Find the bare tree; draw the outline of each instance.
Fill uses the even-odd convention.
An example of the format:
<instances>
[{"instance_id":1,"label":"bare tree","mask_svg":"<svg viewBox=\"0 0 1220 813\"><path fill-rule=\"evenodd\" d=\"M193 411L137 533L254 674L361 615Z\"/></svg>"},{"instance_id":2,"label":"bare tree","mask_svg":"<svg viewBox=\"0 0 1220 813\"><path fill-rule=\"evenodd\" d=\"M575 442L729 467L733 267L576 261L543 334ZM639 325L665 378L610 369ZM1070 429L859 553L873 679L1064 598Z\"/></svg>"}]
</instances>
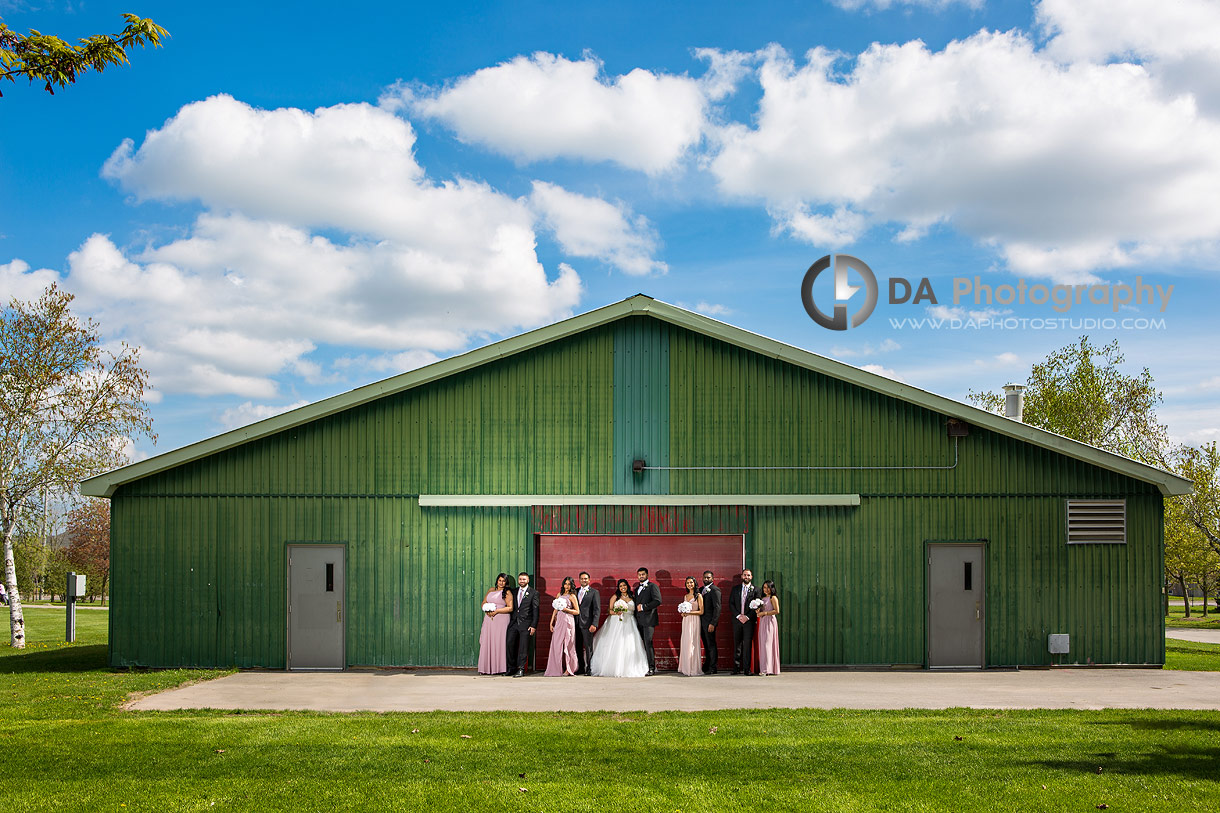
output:
<instances>
[{"instance_id":1,"label":"bare tree","mask_svg":"<svg viewBox=\"0 0 1220 813\"><path fill-rule=\"evenodd\" d=\"M74 489L81 480L122 462L124 445L135 435L145 435L156 441L144 396L148 386L148 373L139 366L139 350L122 344L113 352L101 348L98 327L91 319L82 323L69 310L73 296L51 285L35 303L12 300L0 315L0 531L3 535L4 578L10 597L11 646L22 649L26 642L21 599L17 588L12 541L21 507L36 494Z\"/></svg>"}]
</instances>

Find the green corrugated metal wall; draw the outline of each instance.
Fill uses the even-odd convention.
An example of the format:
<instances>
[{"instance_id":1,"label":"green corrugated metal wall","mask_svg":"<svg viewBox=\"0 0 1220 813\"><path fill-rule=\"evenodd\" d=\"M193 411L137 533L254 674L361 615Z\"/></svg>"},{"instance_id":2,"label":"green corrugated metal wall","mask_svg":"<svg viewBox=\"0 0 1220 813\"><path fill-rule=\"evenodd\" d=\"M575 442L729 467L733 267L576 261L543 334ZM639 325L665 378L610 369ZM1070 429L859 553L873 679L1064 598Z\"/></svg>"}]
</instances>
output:
<instances>
[{"instance_id":1,"label":"green corrugated metal wall","mask_svg":"<svg viewBox=\"0 0 1220 813\"><path fill-rule=\"evenodd\" d=\"M670 339L666 325L653 319L634 317L617 322L614 333L614 387L613 392L614 494L669 494L669 471L649 471L633 475L631 462L642 458L649 466L668 466L670 439L670 372L669 361Z\"/></svg>"},{"instance_id":2,"label":"green corrugated metal wall","mask_svg":"<svg viewBox=\"0 0 1220 813\"><path fill-rule=\"evenodd\" d=\"M759 577L774 577L784 599L782 654L788 664L903 664L924 662L924 545L929 540L987 540L987 663L993 665L1048 663L1046 633L1071 633L1073 661L1161 663L1161 500L1152 486L976 428L960 444L960 462L953 471L755 472L630 472L631 460L641 456L651 465L950 465L955 457L943 415L645 317L633 317L235 448L122 487L113 499L111 660L114 664L280 666L285 664L285 556L289 542L335 542L347 545L347 661L367 665L472 665L476 660L479 600L495 572L532 570L534 533L745 533L748 561ZM420 509L419 493L860 493L859 508L714 508L538 507L531 509ZM1123 546L1066 546L1064 498L1127 497L1130 544Z\"/></svg>"}]
</instances>

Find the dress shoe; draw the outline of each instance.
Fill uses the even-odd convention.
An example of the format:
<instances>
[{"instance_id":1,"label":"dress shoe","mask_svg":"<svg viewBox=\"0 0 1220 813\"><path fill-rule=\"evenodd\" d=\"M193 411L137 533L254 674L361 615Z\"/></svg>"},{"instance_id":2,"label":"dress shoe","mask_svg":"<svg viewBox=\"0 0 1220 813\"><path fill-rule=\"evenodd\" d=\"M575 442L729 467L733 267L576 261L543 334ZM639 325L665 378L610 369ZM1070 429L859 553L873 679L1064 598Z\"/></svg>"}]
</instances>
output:
<instances>
[{"instance_id":1,"label":"dress shoe","mask_svg":"<svg viewBox=\"0 0 1220 813\"><path fill-rule=\"evenodd\" d=\"M755 676L755 673L749 671L745 671L747 672L744 672L744 676Z\"/></svg>"},{"instance_id":2,"label":"dress shoe","mask_svg":"<svg viewBox=\"0 0 1220 813\"><path fill-rule=\"evenodd\" d=\"M733 669L730 674L733 675L739 675L741 674L741 670L737 669Z\"/></svg>"},{"instance_id":3,"label":"dress shoe","mask_svg":"<svg viewBox=\"0 0 1220 813\"><path fill-rule=\"evenodd\" d=\"M655 669L650 669L647 671L645 676L652 676L656 674L656 673Z\"/></svg>"},{"instance_id":4,"label":"dress shoe","mask_svg":"<svg viewBox=\"0 0 1220 813\"><path fill-rule=\"evenodd\" d=\"M517 670L512 676L515 678L523 677L524 675L524 671L522 670Z\"/></svg>"},{"instance_id":5,"label":"dress shoe","mask_svg":"<svg viewBox=\"0 0 1220 813\"><path fill-rule=\"evenodd\" d=\"M710 675L716 675L718 674L718 670L714 668L706 672L705 674Z\"/></svg>"}]
</instances>

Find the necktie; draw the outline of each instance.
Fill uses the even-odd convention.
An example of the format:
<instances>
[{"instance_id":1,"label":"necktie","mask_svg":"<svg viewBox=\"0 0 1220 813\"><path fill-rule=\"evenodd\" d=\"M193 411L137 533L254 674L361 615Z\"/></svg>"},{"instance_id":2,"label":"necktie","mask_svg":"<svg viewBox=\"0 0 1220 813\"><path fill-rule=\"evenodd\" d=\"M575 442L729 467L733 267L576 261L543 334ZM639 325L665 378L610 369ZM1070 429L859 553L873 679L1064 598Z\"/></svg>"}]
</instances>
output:
<instances>
[{"instance_id":1,"label":"necktie","mask_svg":"<svg viewBox=\"0 0 1220 813\"><path fill-rule=\"evenodd\" d=\"M524 596L525 588L520 588L518 595L518 607L523 600Z\"/></svg>"},{"instance_id":2,"label":"necktie","mask_svg":"<svg viewBox=\"0 0 1220 813\"><path fill-rule=\"evenodd\" d=\"M587 588L582 587L579 592L578 601L582 601L586 593Z\"/></svg>"}]
</instances>

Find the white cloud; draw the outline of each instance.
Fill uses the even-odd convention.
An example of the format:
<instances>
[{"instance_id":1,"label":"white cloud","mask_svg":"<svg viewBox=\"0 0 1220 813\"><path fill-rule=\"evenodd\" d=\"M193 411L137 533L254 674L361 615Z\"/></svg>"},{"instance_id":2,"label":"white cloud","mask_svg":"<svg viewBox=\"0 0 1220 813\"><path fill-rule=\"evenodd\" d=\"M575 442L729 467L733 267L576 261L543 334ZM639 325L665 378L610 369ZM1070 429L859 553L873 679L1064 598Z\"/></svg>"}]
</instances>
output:
<instances>
[{"instance_id":1,"label":"white cloud","mask_svg":"<svg viewBox=\"0 0 1220 813\"><path fill-rule=\"evenodd\" d=\"M1004 352L994 356L995 361L1002 365L1011 366L1020 364L1020 359L1015 353L1009 352Z\"/></svg>"},{"instance_id":2,"label":"white cloud","mask_svg":"<svg viewBox=\"0 0 1220 813\"><path fill-rule=\"evenodd\" d=\"M149 132L139 149L128 139L107 160L102 173L142 200L197 201L218 212L238 211L249 217L309 228L335 228L370 238L397 240L427 252L470 262L481 262L489 244L501 228L530 232L533 219L524 204L481 183L462 179L438 184L428 179L413 155L415 136L410 124L388 112L366 104L344 104L311 112L290 108L263 111L222 95L186 105L160 129Z\"/></svg>"},{"instance_id":3,"label":"white cloud","mask_svg":"<svg viewBox=\"0 0 1220 813\"><path fill-rule=\"evenodd\" d=\"M637 68L624 76L604 77L601 63L590 55L576 62L543 51L480 70L441 89L414 90L398 87L381 102L389 107L404 106L416 114L444 122L463 142L476 143L524 161L569 158L612 162L653 175L673 168L686 152L699 142L704 128L707 100L699 82L688 77L660 74ZM728 80L722 69L712 87L721 91Z\"/></svg>"},{"instance_id":4,"label":"white cloud","mask_svg":"<svg viewBox=\"0 0 1220 813\"><path fill-rule=\"evenodd\" d=\"M421 350L410 350L401 353L383 354L372 356L365 354L357 356L346 356L335 360L334 367L345 372L362 372L369 371L381 374L387 373L394 375L413 370L434 363L440 359L437 354Z\"/></svg>"},{"instance_id":5,"label":"white cloud","mask_svg":"<svg viewBox=\"0 0 1220 813\"><path fill-rule=\"evenodd\" d=\"M218 421L223 431L227 431L275 416L308 405L308 401L298 401L294 403L281 405L257 404L251 401L247 401L237 406L223 410L219 416Z\"/></svg>"},{"instance_id":6,"label":"white cloud","mask_svg":"<svg viewBox=\"0 0 1220 813\"><path fill-rule=\"evenodd\" d=\"M854 348L836 345L831 348L831 355L840 358L869 357L882 353L892 352L901 349L901 344L891 338L886 338L877 345L867 342L859 348Z\"/></svg>"},{"instance_id":7,"label":"white cloud","mask_svg":"<svg viewBox=\"0 0 1220 813\"><path fill-rule=\"evenodd\" d=\"M1220 376L1212 376L1196 383L1192 383L1190 387L1191 390L1197 389L1207 391L1220 389Z\"/></svg>"},{"instance_id":8,"label":"white cloud","mask_svg":"<svg viewBox=\"0 0 1220 813\"><path fill-rule=\"evenodd\" d=\"M934 52L919 41L896 45L875 44L846 64L842 56L818 47L798 66L780 48L768 51L757 73L764 94L754 124L733 123L717 129L709 167L726 196L764 202L780 230L827 248L851 243L871 224L897 223L901 240L913 240L938 221L999 250L1014 271L1073 282L1089 279L1093 270L1191 251L1214 251L1220 222L1220 123L1200 113L1191 97L1167 94L1142 65L1057 61L1020 32L981 32Z\"/></svg>"},{"instance_id":9,"label":"white cloud","mask_svg":"<svg viewBox=\"0 0 1220 813\"><path fill-rule=\"evenodd\" d=\"M1169 428L1171 441L1176 444L1198 445L1220 440L1220 421L1217 417L1216 411L1211 404L1192 405L1188 403L1160 410L1158 416Z\"/></svg>"},{"instance_id":10,"label":"white cloud","mask_svg":"<svg viewBox=\"0 0 1220 813\"><path fill-rule=\"evenodd\" d=\"M134 440L128 436L119 436L114 439L114 446L119 450L120 458L123 465L128 465L136 463L149 458L151 454L137 449Z\"/></svg>"},{"instance_id":11,"label":"white cloud","mask_svg":"<svg viewBox=\"0 0 1220 813\"><path fill-rule=\"evenodd\" d=\"M777 231L785 231L802 240L814 245L835 248L852 243L862 234L866 227L866 219L858 213L850 211L842 207L836 208L829 216L810 212L804 204L788 208L777 207L769 210Z\"/></svg>"},{"instance_id":12,"label":"white cloud","mask_svg":"<svg viewBox=\"0 0 1220 813\"><path fill-rule=\"evenodd\" d=\"M633 216L627 206L571 192L553 184L535 181L530 201L542 220L553 232L564 252L571 256L595 258L632 275L667 272L667 264L652 259L657 247L657 237L645 218Z\"/></svg>"},{"instance_id":13,"label":"white cloud","mask_svg":"<svg viewBox=\"0 0 1220 813\"><path fill-rule=\"evenodd\" d=\"M695 57L708 62L708 71L698 80L705 95L710 101L720 101L735 92L740 82L751 73L753 64L760 58L758 53L731 51L722 51L711 48L697 48L692 52Z\"/></svg>"},{"instance_id":14,"label":"white cloud","mask_svg":"<svg viewBox=\"0 0 1220 813\"><path fill-rule=\"evenodd\" d=\"M341 105L310 112L292 109L258 110L224 95L188 105L138 146L126 141L107 162L103 173L140 199L202 202L206 208L184 237L137 252L123 252L105 235L94 235L71 255L65 284L114 336L145 347L144 359L160 391L205 394L228 393L258 401L278 396L278 377L294 375L314 382L326 379L319 363L308 356L320 346L374 350L391 357L406 353L432 354L463 349L473 338L543 324L570 314L583 289L577 273L563 263L551 279L536 256L536 215L527 202L504 195L485 184L464 180L432 182L413 157L414 133L407 121L370 105Z\"/></svg>"},{"instance_id":15,"label":"white cloud","mask_svg":"<svg viewBox=\"0 0 1220 813\"><path fill-rule=\"evenodd\" d=\"M877 364L868 364L862 366L860 369L903 383L907 383L896 371L891 368L887 368Z\"/></svg>"},{"instance_id":16,"label":"white cloud","mask_svg":"<svg viewBox=\"0 0 1220 813\"><path fill-rule=\"evenodd\" d=\"M31 270L27 262L16 259L8 263L0 264L0 308L6 307L12 299L25 302L37 300L41 294L49 285L59 282L58 273L48 269Z\"/></svg>"},{"instance_id":17,"label":"white cloud","mask_svg":"<svg viewBox=\"0 0 1220 813\"><path fill-rule=\"evenodd\" d=\"M694 310L702 314L714 317L726 316L732 313L732 309L720 304L709 303L705 301L701 301L694 306Z\"/></svg>"},{"instance_id":18,"label":"white cloud","mask_svg":"<svg viewBox=\"0 0 1220 813\"><path fill-rule=\"evenodd\" d=\"M1140 61L1169 96L1187 92L1212 116L1220 114L1220 5L1211 0L1174 0L1168 3L1151 0L1043 0L1037 5L1036 18L1044 33L1052 38L1047 47L1048 55L1065 62L1085 61L1101 63L1114 59Z\"/></svg>"},{"instance_id":19,"label":"white cloud","mask_svg":"<svg viewBox=\"0 0 1220 813\"><path fill-rule=\"evenodd\" d=\"M960 306L933 305L927 307L927 312L930 318L951 321L961 321L970 320L979 321L986 320L1012 313L1011 309L1002 309L986 308L974 310L969 310Z\"/></svg>"}]
</instances>

